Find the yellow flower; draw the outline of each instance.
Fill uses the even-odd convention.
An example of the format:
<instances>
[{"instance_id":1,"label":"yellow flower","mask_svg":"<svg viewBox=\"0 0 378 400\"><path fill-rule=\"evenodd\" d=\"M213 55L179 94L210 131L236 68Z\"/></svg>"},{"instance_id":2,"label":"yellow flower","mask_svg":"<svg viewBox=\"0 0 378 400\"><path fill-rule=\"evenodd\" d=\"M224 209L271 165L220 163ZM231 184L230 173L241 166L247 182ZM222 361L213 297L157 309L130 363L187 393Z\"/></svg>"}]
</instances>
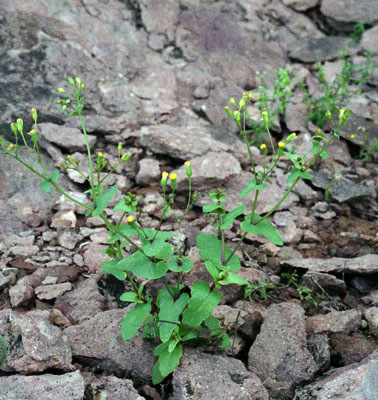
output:
<instances>
[{"instance_id":1,"label":"yellow flower","mask_svg":"<svg viewBox=\"0 0 378 400\"><path fill-rule=\"evenodd\" d=\"M167 174L169 173L165 171L163 172L162 173L162 177L163 179L167 179L169 174Z\"/></svg>"},{"instance_id":2,"label":"yellow flower","mask_svg":"<svg viewBox=\"0 0 378 400\"><path fill-rule=\"evenodd\" d=\"M262 111L261 113L263 117L266 115L268 115L268 112L266 111Z\"/></svg>"},{"instance_id":3,"label":"yellow flower","mask_svg":"<svg viewBox=\"0 0 378 400\"><path fill-rule=\"evenodd\" d=\"M173 173L172 172L169 176L170 180L176 180L177 178L177 174Z\"/></svg>"},{"instance_id":4,"label":"yellow flower","mask_svg":"<svg viewBox=\"0 0 378 400\"><path fill-rule=\"evenodd\" d=\"M132 216L128 216L127 218L127 222L130 223L134 222L134 217Z\"/></svg>"},{"instance_id":5,"label":"yellow flower","mask_svg":"<svg viewBox=\"0 0 378 400\"><path fill-rule=\"evenodd\" d=\"M99 152L98 155L98 157L102 158L103 157L103 153Z\"/></svg>"},{"instance_id":6,"label":"yellow flower","mask_svg":"<svg viewBox=\"0 0 378 400\"><path fill-rule=\"evenodd\" d=\"M260 147L261 150L265 150L266 148L266 144L261 144Z\"/></svg>"},{"instance_id":7,"label":"yellow flower","mask_svg":"<svg viewBox=\"0 0 378 400\"><path fill-rule=\"evenodd\" d=\"M285 143L280 141L278 144L279 149L280 148L284 148L285 147Z\"/></svg>"},{"instance_id":8,"label":"yellow flower","mask_svg":"<svg viewBox=\"0 0 378 400\"><path fill-rule=\"evenodd\" d=\"M189 162L191 161L186 161L185 164L185 166L189 167L191 163Z\"/></svg>"}]
</instances>

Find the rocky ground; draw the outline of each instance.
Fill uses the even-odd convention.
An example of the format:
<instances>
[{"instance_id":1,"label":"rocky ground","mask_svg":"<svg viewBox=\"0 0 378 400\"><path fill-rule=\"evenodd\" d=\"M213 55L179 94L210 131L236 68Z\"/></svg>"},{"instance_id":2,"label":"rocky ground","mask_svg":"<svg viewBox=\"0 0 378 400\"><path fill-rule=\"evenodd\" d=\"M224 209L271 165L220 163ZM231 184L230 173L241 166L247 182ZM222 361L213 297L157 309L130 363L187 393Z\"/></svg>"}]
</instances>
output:
<instances>
[{"instance_id":1,"label":"rocky ground","mask_svg":"<svg viewBox=\"0 0 378 400\"><path fill-rule=\"evenodd\" d=\"M11 159L0 156L0 334L7 340L7 357L0 369L0 399L34 400L215 399L280 399L313 400L329 399L378 400L378 273L377 198L378 166L375 153L367 163L360 160L361 138L351 142L341 141L330 148L330 157L314 167L312 181L300 184L272 217L285 244L281 248L250 234L239 253L243 263L242 276L251 283L274 282L263 299L258 290L247 300L235 286L224 291L224 300L214 313L229 331L234 345L223 353L212 349L186 349L180 366L162 385L152 386L153 345L138 336L124 343L120 335L120 322L127 311L118 299L125 290L124 283L103 274L100 268L108 233L97 217L85 218L83 210L53 193L49 196L37 189L39 181ZM359 44L350 45L348 56L353 63L366 63L365 51L372 52L372 62L378 61L378 2L366 0L227 0L85 0L51 1L1 0L0 5L0 102L2 135L10 139L9 122L21 116L30 128L30 107L38 107L44 161L52 169L62 163L69 154L87 168L78 120L64 118L55 102L57 86L64 86L66 75L79 76L86 84L86 119L92 150L104 152L111 162L117 155L117 144L120 140L133 158L117 170L108 185L116 183L123 193L130 191L142 195L143 221L152 227L157 225L163 200L158 186L162 170L178 172L180 185L186 159L192 162L194 188L201 192L198 203L183 226L188 239L188 253L196 264L186 284L206 275L195 247L191 247L197 232L212 232L212 225L199 213L210 189L227 188L227 209L240 203L239 194L250 178L246 154L233 124L223 112L229 98L258 87L257 73L265 72L269 84L277 67L292 66L295 76L302 77L313 94L320 89L314 73L314 62L323 62L327 78L331 80L340 69L337 53L342 49L356 23L364 19L367 28ZM344 133L355 133L358 126L368 126L369 144L378 136L378 69L359 93L346 104L353 112ZM305 150L315 126L307 121L301 90L293 85L294 97L272 133L277 141L296 130L300 144ZM262 192L257 213L266 213L285 191L287 170L282 162L268 190ZM61 179L62 186L86 203L84 179L71 171ZM230 247L241 234L237 225L226 236ZM296 285L286 286L289 274L297 271ZM300 291L303 287L312 289L311 298L304 298ZM169 219L163 229L177 229L174 219ZM331 183L335 172L342 178ZM258 148L254 150L256 159L261 159Z\"/></svg>"}]
</instances>

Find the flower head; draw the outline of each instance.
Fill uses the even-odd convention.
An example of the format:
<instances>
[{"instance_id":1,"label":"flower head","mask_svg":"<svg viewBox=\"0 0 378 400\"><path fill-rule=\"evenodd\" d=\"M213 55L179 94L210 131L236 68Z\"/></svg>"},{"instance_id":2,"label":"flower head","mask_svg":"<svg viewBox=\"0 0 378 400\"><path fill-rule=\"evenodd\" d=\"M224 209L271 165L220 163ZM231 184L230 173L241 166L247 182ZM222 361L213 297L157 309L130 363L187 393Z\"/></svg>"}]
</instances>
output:
<instances>
[{"instance_id":1,"label":"flower head","mask_svg":"<svg viewBox=\"0 0 378 400\"><path fill-rule=\"evenodd\" d=\"M278 143L278 147L280 148L284 148L285 147L285 143L281 141Z\"/></svg>"},{"instance_id":2,"label":"flower head","mask_svg":"<svg viewBox=\"0 0 378 400\"><path fill-rule=\"evenodd\" d=\"M261 150L265 150L267 148L266 145L267 144L261 144L260 147Z\"/></svg>"},{"instance_id":3,"label":"flower head","mask_svg":"<svg viewBox=\"0 0 378 400\"><path fill-rule=\"evenodd\" d=\"M127 219L128 224L129 223L133 223L134 221L134 217L132 216L128 216Z\"/></svg>"},{"instance_id":4,"label":"flower head","mask_svg":"<svg viewBox=\"0 0 378 400\"><path fill-rule=\"evenodd\" d=\"M177 178L177 174L175 173L171 173L169 176L170 180L173 181L171 180L176 180Z\"/></svg>"}]
</instances>

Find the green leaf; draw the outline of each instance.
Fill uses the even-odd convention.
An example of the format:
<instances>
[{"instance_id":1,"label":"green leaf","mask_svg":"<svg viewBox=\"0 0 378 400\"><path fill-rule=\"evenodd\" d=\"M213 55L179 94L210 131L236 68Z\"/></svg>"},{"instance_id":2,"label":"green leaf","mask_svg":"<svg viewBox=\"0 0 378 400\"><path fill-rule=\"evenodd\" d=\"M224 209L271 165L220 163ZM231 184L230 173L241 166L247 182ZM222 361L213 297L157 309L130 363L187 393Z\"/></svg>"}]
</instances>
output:
<instances>
[{"instance_id":1,"label":"green leaf","mask_svg":"<svg viewBox=\"0 0 378 400\"><path fill-rule=\"evenodd\" d=\"M200 256L203 261L209 260L213 262L216 266L221 263L222 247L222 242L214 235L202 234L198 234L196 240L196 244L200 251ZM232 271L239 270L241 266L239 258L234 254L227 265ZM224 251L226 260L232 253L232 251L225 246Z\"/></svg>"},{"instance_id":2,"label":"green leaf","mask_svg":"<svg viewBox=\"0 0 378 400\"><path fill-rule=\"evenodd\" d=\"M219 272L218 268L214 265L212 261L208 260L209 261L205 261L205 266L207 270L213 279L218 288L219 286L217 284L219 276Z\"/></svg>"},{"instance_id":3,"label":"green leaf","mask_svg":"<svg viewBox=\"0 0 378 400\"><path fill-rule=\"evenodd\" d=\"M246 206L244 205L240 205L232 210L231 212L226 214L223 218L223 224L221 225L221 229L223 230L228 228L233 225L233 222L236 218L244 213L246 209Z\"/></svg>"},{"instance_id":4,"label":"green leaf","mask_svg":"<svg viewBox=\"0 0 378 400\"><path fill-rule=\"evenodd\" d=\"M173 272L183 272L187 273L191 271L193 267L193 263L191 259L187 257L171 256L168 260L167 262L169 270Z\"/></svg>"},{"instance_id":5,"label":"green leaf","mask_svg":"<svg viewBox=\"0 0 378 400\"><path fill-rule=\"evenodd\" d=\"M113 209L114 212L121 211L128 212L126 213L132 214L136 212L136 206L132 205L129 205L125 203L125 199L123 197L119 202Z\"/></svg>"},{"instance_id":6,"label":"green leaf","mask_svg":"<svg viewBox=\"0 0 378 400\"><path fill-rule=\"evenodd\" d=\"M214 331L219 329L219 320L213 316L211 314L204 322L206 326L207 326L210 331Z\"/></svg>"},{"instance_id":7,"label":"green leaf","mask_svg":"<svg viewBox=\"0 0 378 400\"><path fill-rule=\"evenodd\" d=\"M50 178L51 178L52 181L55 182L58 180L59 176L60 175L59 170L55 169L52 173Z\"/></svg>"},{"instance_id":8,"label":"green leaf","mask_svg":"<svg viewBox=\"0 0 378 400\"><path fill-rule=\"evenodd\" d=\"M164 241L169 238L171 238L174 236L172 232L158 231L154 229L150 228L144 228L143 230L147 237L147 239L151 239L150 240L154 239L158 239Z\"/></svg>"},{"instance_id":9,"label":"green leaf","mask_svg":"<svg viewBox=\"0 0 378 400\"><path fill-rule=\"evenodd\" d=\"M173 253L174 252L174 248L171 244L167 243L162 240L155 240L151 243L147 243L143 246L143 250L146 255L150 257L153 257L157 259L162 259L170 257Z\"/></svg>"},{"instance_id":10,"label":"green leaf","mask_svg":"<svg viewBox=\"0 0 378 400\"><path fill-rule=\"evenodd\" d=\"M183 314L182 323L193 327L197 327L206 319L210 316L212 312L216 305L218 305L222 297L222 296L219 292L214 290L210 292L210 288L208 282L195 282L191 290L191 297L188 303L188 307Z\"/></svg>"},{"instance_id":11,"label":"green leaf","mask_svg":"<svg viewBox=\"0 0 378 400\"><path fill-rule=\"evenodd\" d=\"M219 348L223 350L229 347L230 345L230 339L228 335L229 334L224 333L221 337L222 338L222 342L219 346Z\"/></svg>"},{"instance_id":12,"label":"green leaf","mask_svg":"<svg viewBox=\"0 0 378 400\"><path fill-rule=\"evenodd\" d=\"M219 204L208 204L203 206L203 212L206 213L217 212L221 212L225 213L225 208L223 205Z\"/></svg>"},{"instance_id":13,"label":"green leaf","mask_svg":"<svg viewBox=\"0 0 378 400\"><path fill-rule=\"evenodd\" d=\"M160 338L163 343L169 340L174 330L177 326L181 313L187 304L189 299L189 295L187 293L183 293L174 303L172 297L167 301L164 301L160 306L159 316L159 320L170 321L169 323L162 322L159 329L160 333Z\"/></svg>"},{"instance_id":14,"label":"green leaf","mask_svg":"<svg viewBox=\"0 0 378 400\"><path fill-rule=\"evenodd\" d=\"M133 292L125 292L120 296L120 300L123 301L127 302L138 303L142 304L143 302L143 301L139 299L137 293Z\"/></svg>"},{"instance_id":15,"label":"green leaf","mask_svg":"<svg viewBox=\"0 0 378 400\"><path fill-rule=\"evenodd\" d=\"M97 208L93 211L92 216L98 216L105 210L109 203L112 197L116 194L118 189L117 185L115 185L112 187L107 191L101 194L96 198L97 204Z\"/></svg>"},{"instance_id":16,"label":"green leaf","mask_svg":"<svg viewBox=\"0 0 378 400\"><path fill-rule=\"evenodd\" d=\"M265 184L257 184L255 178L252 178L254 179L249 180L247 187L242 191L240 195L240 199L242 199L248 194L252 191L261 190L265 189L268 186Z\"/></svg>"},{"instance_id":17,"label":"green leaf","mask_svg":"<svg viewBox=\"0 0 378 400\"><path fill-rule=\"evenodd\" d=\"M156 279L160 278L165 275L168 269L168 266L166 262L161 261L157 263L153 262L139 251L118 262L117 266L122 270L130 271L135 275L145 278L150 279Z\"/></svg>"},{"instance_id":18,"label":"green leaf","mask_svg":"<svg viewBox=\"0 0 378 400\"><path fill-rule=\"evenodd\" d=\"M287 183L291 183L292 182L299 177L299 178L306 179L312 179L312 174L307 172L303 172L298 169L299 168L293 167L290 172L290 174L287 180Z\"/></svg>"},{"instance_id":19,"label":"green leaf","mask_svg":"<svg viewBox=\"0 0 378 400\"><path fill-rule=\"evenodd\" d=\"M101 265L101 268L105 273L110 274L117 278L119 280L125 280L126 278L126 273L118 267L118 261L116 260L112 260L108 261L103 261Z\"/></svg>"},{"instance_id":20,"label":"green leaf","mask_svg":"<svg viewBox=\"0 0 378 400\"><path fill-rule=\"evenodd\" d=\"M248 285L248 282L238 275L230 272L228 272L226 278L219 281L218 280L219 284L224 285L234 284L241 285Z\"/></svg>"},{"instance_id":21,"label":"green leaf","mask_svg":"<svg viewBox=\"0 0 378 400\"><path fill-rule=\"evenodd\" d=\"M0 366L2 365L6 358L7 350L7 345L5 341L5 340L1 334L0 335L0 343L2 348L0 360Z\"/></svg>"},{"instance_id":22,"label":"green leaf","mask_svg":"<svg viewBox=\"0 0 378 400\"><path fill-rule=\"evenodd\" d=\"M122 320L121 327L121 332L123 340L127 340L132 338L137 332L150 312L151 308L151 301L147 302L149 303L143 304L136 304L134 308L128 311L126 317Z\"/></svg>"},{"instance_id":23,"label":"green leaf","mask_svg":"<svg viewBox=\"0 0 378 400\"><path fill-rule=\"evenodd\" d=\"M241 223L241 227L244 231L248 233L261 235L269 239L273 243L279 245L283 245L282 239L280 237L276 229L268 219L266 219L255 225L250 223L251 214L247 214L244 221ZM256 222L260 219L259 215L255 214L252 222Z\"/></svg>"},{"instance_id":24,"label":"green leaf","mask_svg":"<svg viewBox=\"0 0 378 400\"><path fill-rule=\"evenodd\" d=\"M183 351L182 345L180 344L174 348L173 352L168 352L169 342L164 344L164 349L159 352L159 359L155 364L152 371L152 378L153 384L157 384L161 382L167 376L172 372L173 372L178 365L182 356Z\"/></svg>"},{"instance_id":25,"label":"green leaf","mask_svg":"<svg viewBox=\"0 0 378 400\"><path fill-rule=\"evenodd\" d=\"M42 180L39 185L39 188L46 193L49 193L51 190L51 183L46 180Z\"/></svg>"}]
</instances>

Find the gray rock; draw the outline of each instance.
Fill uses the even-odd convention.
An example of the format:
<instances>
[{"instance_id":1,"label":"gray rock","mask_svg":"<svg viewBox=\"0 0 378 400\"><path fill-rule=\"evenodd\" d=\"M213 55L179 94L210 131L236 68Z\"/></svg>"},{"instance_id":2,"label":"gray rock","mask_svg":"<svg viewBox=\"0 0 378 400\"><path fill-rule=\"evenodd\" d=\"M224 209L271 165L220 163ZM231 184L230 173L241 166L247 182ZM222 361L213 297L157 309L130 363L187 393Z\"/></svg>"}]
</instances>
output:
<instances>
[{"instance_id":1,"label":"gray rock","mask_svg":"<svg viewBox=\"0 0 378 400\"><path fill-rule=\"evenodd\" d=\"M295 220L295 216L289 211L276 212L273 217L273 221L277 228L279 234L282 240L286 244L293 244L297 243L301 240L303 231L297 227Z\"/></svg>"},{"instance_id":2,"label":"gray rock","mask_svg":"<svg viewBox=\"0 0 378 400\"><path fill-rule=\"evenodd\" d=\"M98 313L104 311L105 307L105 298L100 294L96 277L92 277L88 279L81 281L76 288L70 292L66 293L58 298L55 303L55 308L59 309L59 310L75 324L80 323L87 319L94 317Z\"/></svg>"},{"instance_id":3,"label":"gray rock","mask_svg":"<svg viewBox=\"0 0 378 400\"><path fill-rule=\"evenodd\" d=\"M173 394L170 400L184 400L195 399L212 400L215 398L221 400L237 399L238 400L269 400L268 393L257 376L253 373L248 371L240 361L233 358L202 353L197 350L186 349L179 367L174 371L172 385L173 383Z\"/></svg>"},{"instance_id":4,"label":"gray rock","mask_svg":"<svg viewBox=\"0 0 378 400\"><path fill-rule=\"evenodd\" d=\"M377 385L378 379L377 373L378 369L378 353L377 351L359 363L352 364L346 367L338 368L333 371L330 375L297 391L295 398L299 400L306 400L310 399L323 400L333 399L358 400L375 400L378 389Z\"/></svg>"},{"instance_id":5,"label":"gray rock","mask_svg":"<svg viewBox=\"0 0 378 400\"><path fill-rule=\"evenodd\" d=\"M277 399L292 399L295 386L312 378L316 371L316 366L313 358L307 348L304 311L299 305L292 303L272 304L268 309L267 315L261 327L261 330L249 352L248 361L248 365L250 370L260 377L264 385L268 390L272 398Z\"/></svg>"},{"instance_id":6,"label":"gray rock","mask_svg":"<svg viewBox=\"0 0 378 400\"><path fill-rule=\"evenodd\" d=\"M75 371L61 375L57 375L47 374L30 376L20 375L13 375L4 377L0 377L0 400L18 399L39 400L54 400L58 399L73 400L84 400L84 380L79 371Z\"/></svg>"},{"instance_id":7,"label":"gray rock","mask_svg":"<svg viewBox=\"0 0 378 400\"><path fill-rule=\"evenodd\" d=\"M58 234L58 241L59 245L67 249L72 250L77 246L78 241L82 239L81 235L72 230L67 230L67 229L60 232Z\"/></svg>"},{"instance_id":8,"label":"gray rock","mask_svg":"<svg viewBox=\"0 0 378 400\"><path fill-rule=\"evenodd\" d=\"M309 9L310 8L317 6L319 2L319 0L282 0L283 3L287 6L291 7L296 10L299 11L305 11Z\"/></svg>"},{"instance_id":9,"label":"gray rock","mask_svg":"<svg viewBox=\"0 0 378 400\"><path fill-rule=\"evenodd\" d=\"M241 173L241 169L240 164L236 158L229 153L221 152L218 153L210 152L205 155L197 158L190 159L192 171L192 186L193 190L198 190L198 191L210 189L228 182L228 181ZM178 182L178 189L185 190L187 189L186 167L184 165L177 170Z\"/></svg>"},{"instance_id":10,"label":"gray rock","mask_svg":"<svg viewBox=\"0 0 378 400\"><path fill-rule=\"evenodd\" d=\"M371 331L377 335L378 337L378 307L370 307L364 311L364 315L369 325Z\"/></svg>"},{"instance_id":11,"label":"gray rock","mask_svg":"<svg viewBox=\"0 0 378 400\"><path fill-rule=\"evenodd\" d=\"M301 285L305 286L317 292L321 291L320 287L321 288L330 294L337 294L342 295L346 294L347 289L344 280L339 279L334 276L329 274L311 271L307 271L303 276L301 280Z\"/></svg>"},{"instance_id":12,"label":"gray rock","mask_svg":"<svg viewBox=\"0 0 378 400\"><path fill-rule=\"evenodd\" d=\"M132 381L128 379L120 379L114 376L103 376L99 378L100 379L95 378L91 380L90 386L93 393L95 393L98 399L125 400L145 400L145 398L139 395L133 385Z\"/></svg>"},{"instance_id":13,"label":"gray rock","mask_svg":"<svg viewBox=\"0 0 378 400\"><path fill-rule=\"evenodd\" d=\"M67 341L67 337L63 335L61 330L50 322L50 312L37 310L25 313L13 312L9 312L8 317L5 317L5 323L8 323L9 328L4 335L8 350L5 365L8 370L24 373L28 373L41 372L50 368L56 368L71 372L74 368L72 364L72 353Z\"/></svg>"},{"instance_id":14,"label":"gray rock","mask_svg":"<svg viewBox=\"0 0 378 400\"><path fill-rule=\"evenodd\" d=\"M70 282L66 282L64 283L39 286L35 288L35 293L38 299L43 300L50 300L61 296L66 292L71 290L72 286Z\"/></svg>"},{"instance_id":15,"label":"gray rock","mask_svg":"<svg viewBox=\"0 0 378 400\"><path fill-rule=\"evenodd\" d=\"M378 24L370 29L366 30L363 35L360 43L363 48L367 51L372 54L378 54Z\"/></svg>"},{"instance_id":16,"label":"gray rock","mask_svg":"<svg viewBox=\"0 0 378 400\"><path fill-rule=\"evenodd\" d=\"M346 311L333 311L327 314L323 315L321 314L310 317L307 318L306 324L306 328L308 332L315 333L322 333L326 332L333 333L338 333L340 332L347 333L358 330L361 325L361 313L357 310L348 310Z\"/></svg>"},{"instance_id":17,"label":"gray rock","mask_svg":"<svg viewBox=\"0 0 378 400\"><path fill-rule=\"evenodd\" d=\"M323 0L321 3L321 13L327 17L331 23L336 21L336 27L345 26L349 27L358 22L363 21L368 24L374 24L378 19L378 5L375 1L367 0ZM340 25L341 22L345 25Z\"/></svg>"},{"instance_id":18,"label":"gray rock","mask_svg":"<svg viewBox=\"0 0 378 400\"><path fill-rule=\"evenodd\" d=\"M306 63L314 63L312 62L331 60L337 58L339 51L343 49L346 43L350 39L345 37L333 36L328 36L323 38L311 38L311 37L306 40L301 40L299 41L289 49L288 54L289 58L300 61Z\"/></svg>"},{"instance_id":19,"label":"gray rock","mask_svg":"<svg viewBox=\"0 0 378 400\"><path fill-rule=\"evenodd\" d=\"M154 362L153 349L153 345L142 339L139 333L132 339L124 342L121 337L121 322L127 313L127 309L117 309L102 312L78 325L69 327L64 330L64 334L67 336L69 345L71 346L73 356L83 359L88 363L116 374L124 374L138 380L147 381L151 380L152 367Z\"/></svg>"},{"instance_id":20,"label":"gray rock","mask_svg":"<svg viewBox=\"0 0 378 400\"><path fill-rule=\"evenodd\" d=\"M80 130L75 128L71 128L50 123L42 123L38 125L39 130L38 131L43 138L52 143L67 150L71 153L78 151L85 152L85 140L84 136ZM88 135L88 141L92 151L94 147L96 142L96 136Z\"/></svg>"},{"instance_id":21,"label":"gray rock","mask_svg":"<svg viewBox=\"0 0 378 400\"><path fill-rule=\"evenodd\" d=\"M70 211L61 211L54 215L51 222L50 227L55 228L75 228L76 226L77 219L75 214L72 210Z\"/></svg>"},{"instance_id":22,"label":"gray rock","mask_svg":"<svg viewBox=\"0 0 378 400\"><path fill-rule=\"evenodd\" d=\"M374 254L370 254L355 258L342 258L320 259L315 259L311 258L305 259L291 259L282 261L281 264L293 267L294 268L301 268L316 272L330 273L335 272L369 274L374 274L378 272L378 255Z\"/></svg>"},{"instance_id":23,"label":"gray rock","mask_svg":"<svg viewBox=\"0 0 378 400\"><path fill-rule=\"evenodd\" d=\"M331 351L328 336L325 334L310 334L307 338L308 343L308 347L314 359L316 366L317 371L322 372L328 369L330 365Z\"/></svg>"},{"instance_id":24,"label":"gray rock","mask_svg":"<svg viewBox=\"0 0 378 400\"><path fill-rule=\"evenodd\" d=\"M84 259L84 264L90 271L95 272L99 271L101 269L101 265L103 261L110 260L110 258L105 254L103 254L103 250L106 249L107 246L95 243L90 243L86 248L86 249L83 255Z\"/></svg>"},{"instance_id":25,"label":"gray rock","mask_svg":"<svg viewBox=\"0 0 378 400\"><path fill-rule=\"evenodd\" d=\"M145 158L139 161L139 170L136 176L136 181L138 184L147 185L154 182L159 182L161 176L159 163L157 160L149 158Z\"/></svg>"}]
</instances>

